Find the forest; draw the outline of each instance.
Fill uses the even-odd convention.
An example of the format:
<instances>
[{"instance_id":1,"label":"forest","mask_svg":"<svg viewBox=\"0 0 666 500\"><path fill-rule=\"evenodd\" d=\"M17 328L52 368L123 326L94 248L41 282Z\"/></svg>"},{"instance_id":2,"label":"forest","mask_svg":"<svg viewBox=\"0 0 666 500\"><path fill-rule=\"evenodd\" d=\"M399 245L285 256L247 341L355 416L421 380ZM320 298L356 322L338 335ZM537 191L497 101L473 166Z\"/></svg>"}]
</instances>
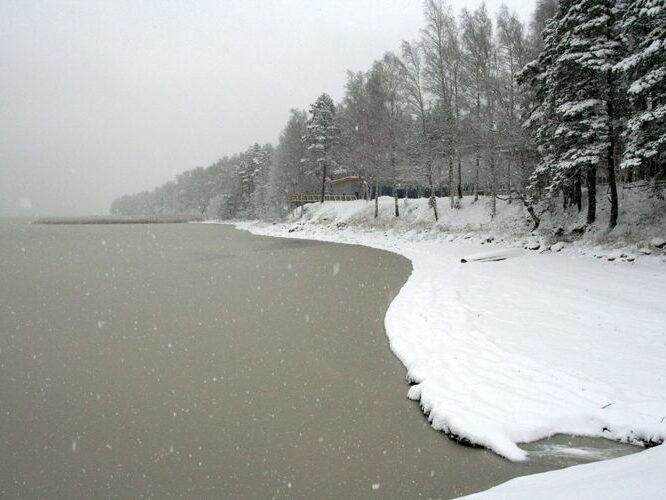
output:
<instances>
[{"instance_id":1,"label":"forest","mask_svg":"<svg viewBox=\"0 0 666 500\"><path fill-rule=\"evenodd\" d=\"M419 40L405 41L397 52L386 52L365 71L348 71L343 99L337 103L326 93L321 94L308 110L292 109L277 144L254 144L245 151L225 157L208 166L189 170L153 190L124 196L112 202L111 213L124 215L197 214L212 219L279 219L308 195L325 203L335 181L346 178L355 182L354 197L377 200L378 195L394 196L396 218L400 216L398 197L408 196L428 197L435 222L441 209L459 209L462 197L487 197L490 217L494 217L498 198L523 203L537 227L540 213L562 207L579 211L588 225L596 222L599 202L609 204L608 229L617 225L620 187L640 188L661 199L666 180L666 0L538 0L528 26L504 6L493 18L484 6L456 13L443 0L424 0L424 22Z\"/></svg>"}]
</instances>

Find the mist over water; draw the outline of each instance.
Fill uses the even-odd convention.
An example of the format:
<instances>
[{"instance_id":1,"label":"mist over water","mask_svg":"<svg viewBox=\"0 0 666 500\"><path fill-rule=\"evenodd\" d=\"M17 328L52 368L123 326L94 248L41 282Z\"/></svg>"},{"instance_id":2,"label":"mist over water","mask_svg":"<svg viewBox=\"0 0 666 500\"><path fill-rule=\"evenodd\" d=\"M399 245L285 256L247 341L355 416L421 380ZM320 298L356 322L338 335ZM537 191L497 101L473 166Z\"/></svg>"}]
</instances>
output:
<instances>
[{"instance_id":1,"label":"mist over water","mask_svg":"<svg viewBox=\"0 0 666 500\"><path fill-rule=\"evenodd\" d=\"M401 40L416 38L423 23L421 2L409 0L319 1L294 0L169 3L151 1L77 2L61 0L45 2L0 2L0 215L61 215L106 214L113 199L127 193L151 189L189 168L209 165L254 143L275 143L291 108L305 108L324 90L337 99L343 95L346 69L363 70L385 51L399 48ZM488 3L493 12L500 1Z\"/></svg>"}]
</instances>

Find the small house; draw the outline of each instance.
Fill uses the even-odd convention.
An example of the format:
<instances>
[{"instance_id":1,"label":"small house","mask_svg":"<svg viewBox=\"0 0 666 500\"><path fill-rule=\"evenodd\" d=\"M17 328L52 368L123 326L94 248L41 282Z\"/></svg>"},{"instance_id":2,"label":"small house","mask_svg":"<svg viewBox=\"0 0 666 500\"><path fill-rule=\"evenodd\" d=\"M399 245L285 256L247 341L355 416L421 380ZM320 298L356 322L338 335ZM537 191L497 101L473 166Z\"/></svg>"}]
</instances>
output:
<instances>
[{"instance_id":1,"label":"small house","mask_svg":"<svg viewBox=\"0 0 666 500\"><path fill-rule=\"evenodd\" d=\"M362 186L362 182L359 176L349 176L336 179L330 180L330 186L331 194L336 195L349 195L357 197L355 198L360 198L363 191Z\"/></svg>"}]
</instances>

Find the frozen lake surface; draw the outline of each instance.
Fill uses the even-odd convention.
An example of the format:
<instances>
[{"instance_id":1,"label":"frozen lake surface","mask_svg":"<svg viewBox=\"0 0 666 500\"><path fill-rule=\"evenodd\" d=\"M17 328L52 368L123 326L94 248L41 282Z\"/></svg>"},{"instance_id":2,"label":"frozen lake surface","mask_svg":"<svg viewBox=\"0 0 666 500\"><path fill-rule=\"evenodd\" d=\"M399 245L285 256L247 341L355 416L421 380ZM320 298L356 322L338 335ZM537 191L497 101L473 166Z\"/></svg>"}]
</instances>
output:
<instances>
[{"instance_id":1,"label":"frozen lake surface","mask_svg":"<svg viewBox=\"0 0 666 500\"><path fill-rule=\"evenodd\" d=\"M386 497L450 497L485 489L513 477L626 453L633 449L601 440L562 437L530 445L531 460L513 464L485 450L465 448L430 428L416 404L406 399L405 369L389 350L383 324L386 309L410 273L410 262L398 255L362 247L252 236L227 226L195 224L123 225L29 225L15 221L2 221L0 229L0 497L98 498L103 497L362 497L376 494Z\"/></svg>"}]
</instances>

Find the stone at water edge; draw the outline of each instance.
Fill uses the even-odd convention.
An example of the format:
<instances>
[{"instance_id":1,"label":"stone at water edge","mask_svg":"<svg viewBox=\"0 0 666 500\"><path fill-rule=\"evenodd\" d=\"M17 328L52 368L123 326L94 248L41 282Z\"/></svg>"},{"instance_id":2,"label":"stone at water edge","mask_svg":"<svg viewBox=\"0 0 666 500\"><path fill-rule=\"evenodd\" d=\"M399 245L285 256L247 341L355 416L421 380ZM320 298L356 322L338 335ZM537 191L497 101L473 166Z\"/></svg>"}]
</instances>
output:
<instances>
[{"instance_id":1,"label":"stone at water edge","mask_svg":"<svg viewBox=\"0 0 666 500\"><path fill-rule=\"evenodd\" d=\"M536 240L532 240L525 243L524 248L531 250L537 250L541 247L541 243Z\"/></svg>"},{"instance_id":2,"label":"stone at water edge","mask_svg":"<svg viewBox=\"0 0 666 500\"><path fill-rule=\"evenodd\" d=\"M652 250L646 247L642 247L638 249L639 252L645 255L649 255L652 254Z\"/></svg>"},{"instance_id":3,"label":"stone at water edge","mask_svg":"<svg viewBox=\"0 0 666 500\"><path fill-rule=\"evenodd\" d=\"M651 245L657 248L663 248L666 244L666 239L658 237L654 237L650 242Z\"/></svg>"},{"instance_id":4,"label":"stone at water edge","mask_svg":"<svg viewBox=\"0 0 666 500\"><path fill-rule=\"evenodd\" d=\"M617 250L619 251L614 251L607 255L607 260L612 261L618 260L618 259L626 257L626 254L621 251Z\"/></svg>"},{"instance_id":5,"label":"stone at water edge","mask_svg":"<svg viewBox=\"0 0 666 500\"><path fill-rule=\"evenodd\" d=\"M554 252L559 252L563 249L565 245L564 242L558 242L550 246L550 250Z\"/></svg>"}]
</instances>

